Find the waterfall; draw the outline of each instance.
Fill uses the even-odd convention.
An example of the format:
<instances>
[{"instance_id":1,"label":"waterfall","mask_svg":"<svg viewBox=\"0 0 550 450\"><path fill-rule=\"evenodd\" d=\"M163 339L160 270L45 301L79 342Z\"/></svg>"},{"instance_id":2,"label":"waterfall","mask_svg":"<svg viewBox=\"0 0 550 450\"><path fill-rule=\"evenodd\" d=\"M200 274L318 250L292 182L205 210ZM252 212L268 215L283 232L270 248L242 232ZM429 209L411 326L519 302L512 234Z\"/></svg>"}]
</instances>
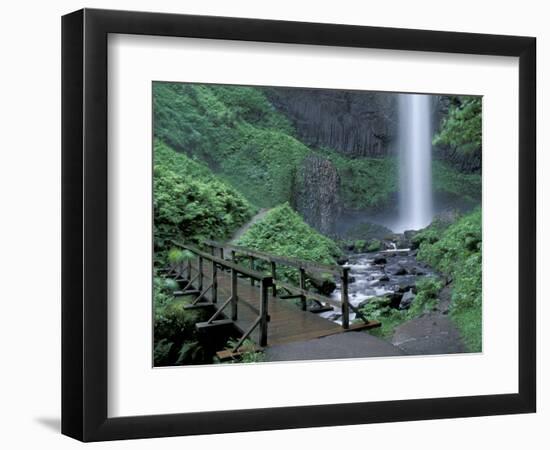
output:
<instances>
[{"instance_id":1,"label":"waterfall","mask_svg":"<svg viewBox=\"0 0 550 450\"><path fill-rule=\"evenodd\" d=\"M409 229L419 229L425 227L432 221L433 215L431 165L431 95L399 94L399 163L400 185L399 205L400 225L401 231Z\"/></svg>"}]
</instances>

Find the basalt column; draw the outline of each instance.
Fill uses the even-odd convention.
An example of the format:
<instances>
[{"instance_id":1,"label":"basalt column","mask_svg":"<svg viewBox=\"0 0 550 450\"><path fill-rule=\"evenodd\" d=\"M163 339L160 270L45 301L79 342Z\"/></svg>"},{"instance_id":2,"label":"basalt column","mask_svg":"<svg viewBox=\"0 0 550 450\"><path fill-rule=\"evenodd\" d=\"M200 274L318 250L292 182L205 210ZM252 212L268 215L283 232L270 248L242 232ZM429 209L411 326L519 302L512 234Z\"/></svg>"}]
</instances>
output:
<instances>
[{"instance_id":1,"label":"basalt column","mask_svg":"<svg viewBox=\"0 0 550 450\"><path fill-rule=\"evenodd\" d=\"M294 192L294 207L304 218L307 223L322 233L327 235L332 233L336 222L341 212L341 202L339 197L340 183L340 178L335 167L329 160L316 156L309 156L304 161L300 169L297 174Z\"/></svg>"}]
</instances>

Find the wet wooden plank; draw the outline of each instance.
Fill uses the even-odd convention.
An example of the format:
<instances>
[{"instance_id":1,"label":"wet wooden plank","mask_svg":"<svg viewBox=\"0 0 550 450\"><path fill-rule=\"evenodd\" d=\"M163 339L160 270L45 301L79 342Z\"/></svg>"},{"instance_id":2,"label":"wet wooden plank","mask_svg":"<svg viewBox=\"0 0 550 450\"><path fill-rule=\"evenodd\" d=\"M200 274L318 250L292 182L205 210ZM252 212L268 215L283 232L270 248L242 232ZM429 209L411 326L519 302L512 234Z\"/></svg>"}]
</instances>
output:
<instances>
[{"instance_id":1,"label":"wet wooden plank","mask_svg":"<svg viewBox=\"0 0 550 450\"><path fill-rule=\"evenodd\" d=\"M308 311L302 311L299 306L292 301L274 297L268 291L268 311L270 318L268 325L268 335L267 346L290 342L307 340L339 333L346 331L339 325ZM234 324L242 334L251 326L258 317L257 313L260 309L261 297L261 289L257 286L251 286L249 280L237 278L238 306L238 316ZM228 298L231 293L232 284L231 275L226 272L217 270L218 282L218 294L220 298ZM258 328L249 337L257 346L260 342L260 335ZM211 265L204 265L205 277L211 276ZM353 324L349 330L359 329ZM362 326L366 324L358 324Z\"/></svg>"}]
</instances>

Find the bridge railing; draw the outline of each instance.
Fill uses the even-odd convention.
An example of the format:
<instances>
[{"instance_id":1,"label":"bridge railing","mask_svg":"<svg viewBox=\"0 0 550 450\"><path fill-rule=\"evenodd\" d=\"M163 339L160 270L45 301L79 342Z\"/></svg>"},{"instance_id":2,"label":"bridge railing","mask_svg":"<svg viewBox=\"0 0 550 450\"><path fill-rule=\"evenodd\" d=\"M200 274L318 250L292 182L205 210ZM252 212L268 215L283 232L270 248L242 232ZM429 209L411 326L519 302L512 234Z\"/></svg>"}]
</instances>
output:
<instances>
[{"instance_id":1,"label":"bridge railing","mask_svg":"<svg viewBox=\"0 0 550 450\"><path fill-rule=\"evenodd\" d=\"M234 322L238 319L238 308L240 303L257 314L257 318L245 332L233 349L235 351L239 348L255 329L259 326L259 342L261 346L267 346L269 316L268 311L268 290L273 284L272 277L263 273L242 266L211 254L206 253L193 246L171 241L178 248L184 249L197 256L197 268L193 267L190 260L182 263L175 271L181 278L185 277L186 284L180 295L185 295L192 292L198 296L186 307L190 309L208 304L205 295L210 290L211 305L216 306L218 302L218 269L231 272L231 291L230 295L207 321L197 325L201 328ZM259 310L246 302L239 303L237 276L245 277L260 284L260 295ZM223 312L229 305L231 306L230 319L226 320L217 320ZM204 268L205 261L211 264L210 274L205 273ZM197 290L185 290L192 286L196 280ZM210 283L204 284L204 278L210 278Z\"/></svg>"},{"instance_id":2,"label":"bridge railing","mask_svg":"<svg viewBox=\"0 0 550 450\"><path fill-rule=\"evenodd\" d=\"M336 265L328 265L294 258L275 255L231 244L226 244L211 240L206 240L202 242L209 247L213 256L217 251L221 259L225 258L225 250L231 252L231 261L236 263L237 255L248 257L250 270L254 269L256 259L269 263L272 280L272 296L277 296L277 288L280 287L297 294L283 297L287 298L301 298L302 310L306 310L306 299L310 298L322 303L326 303L342 309L342 325L345 329L349 328L349 314L351 309L367 324L369 320L354 306L349 302L348 288L349 284L349 268ZM331 274L339 278L341 285L341 297L339 301L329 297L309 291L306 287L307 272ZM277 277L277 264L298 269L299 273L299 287L290 284L282 281ZM251 283L253 286L255 280L251 279Z\"/></svg>"}]
</instances>

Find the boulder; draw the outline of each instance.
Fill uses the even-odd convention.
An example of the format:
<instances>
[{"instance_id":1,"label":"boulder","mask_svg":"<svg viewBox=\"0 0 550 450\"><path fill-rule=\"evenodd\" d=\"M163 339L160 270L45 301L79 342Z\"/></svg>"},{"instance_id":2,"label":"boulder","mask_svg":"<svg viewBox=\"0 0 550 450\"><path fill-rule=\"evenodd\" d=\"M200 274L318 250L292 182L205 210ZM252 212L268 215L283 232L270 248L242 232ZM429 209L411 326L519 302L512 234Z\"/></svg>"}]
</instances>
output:
<instances>
[{"instance_id":1,"label":"boulder","mask_svg":"<svg viewBox=\"0 0 550 450\"><path fill-rule=\"evenodd\" d=\"M403 295L400 301L399 305L399 309L403 310L404 309L408 309L413 301L415 297L415 295L412 290L413 289L411 289L406 292Z\"/></svg>"},{"instance_id":2,"label":"boulder","mask_svg":"<svg viewBox=\"0 0 550 450\"><path fill-rule=\"evenodd\" d=\"M404 295L403 293L395 292L391 294L386 295L388 296L387 297L390 301L389 306L393 308L400 308L401 302Z\"/></svg>"},{"instance_id":3,"label":"boulder","mask_svg":"<svg viewBox=\"0 0 550 450\"><path fill-rule=\"evenodd\" d=\"M414 230L405 230L403 234L406 240L410 241L412 240L414 236L418 231Z\"/></svg>"},{"instance_id":4,"label":"boulder","mask_svg":"<svg viewBox=\"0 0 550 450\"><path fill-rule=\"evenodd\" d=\"M394 292L404 293L410 290L413 290L411 291L415 292L416 286L413 284L407 283L403 283L401 284L397 284L394 286L393 287Z\"/></svg>"},{"instance_id":5,"label":"boulder","mask_svg":"<svg viewBox=\"0 0 550 450\"><path fill-rule=\"evenodd\" d=\"M400 235L400 236L395 242L396 245L398 249L410 249L411 245L411 241L407 239L406 239L404 235Z\"/></svg>"},{"instance_id":6,"label":"boulder","mask_svg":"<svg viewBox=\"0 0 550 450\"><path fill-rule=\"evenodd\" d=\"M342 256L337 258L337 264L340 265L344 265L349 262L349 258L346 256Z\"/></svg>"},{"instance_id":7,"label":"boulder","mask_svg":"<svg viewBox=\"0 0 550 450\"><path fill-rule=\"evenodd\" d=\"M373 263L377 265L383 265L387 263L387 259L385 257L379 256L378 255L373 259Z\"/></svg>"},{"instance_id":8,"label":"boulder","mask_svg":"<svg viewBox=\"0 0 550 450\"><path fill-rule=\"evenodd\" d=\"M408 273L405 267L404 267L400 264L394 264L396 265L386 266L386 272L390 273L392 275L398 276L405 275Z\"/></svg>"},{"instance_id":9,"label":"boulder","mask_svg":"<svg viewBox=\"0 0 550 450\"><path fill-rule=\"evenodd\" d=\"M331 277L324 277L317 275L313 275L308 272L307 276L311 284L320 294L328 296L336 289L336 284Z\"/></svg>"},{"instance_id":10,"label":"boulder","mask_svg":"<svg viewBox=\"0 0 550 450\"><path fill-rule=\"evenodd\" d=\"M422 276L420 275L425 275L425 271L420 267L416 267L414 266L409 269L409 273L413 275Z\"/></svg>"}]
</instances>

